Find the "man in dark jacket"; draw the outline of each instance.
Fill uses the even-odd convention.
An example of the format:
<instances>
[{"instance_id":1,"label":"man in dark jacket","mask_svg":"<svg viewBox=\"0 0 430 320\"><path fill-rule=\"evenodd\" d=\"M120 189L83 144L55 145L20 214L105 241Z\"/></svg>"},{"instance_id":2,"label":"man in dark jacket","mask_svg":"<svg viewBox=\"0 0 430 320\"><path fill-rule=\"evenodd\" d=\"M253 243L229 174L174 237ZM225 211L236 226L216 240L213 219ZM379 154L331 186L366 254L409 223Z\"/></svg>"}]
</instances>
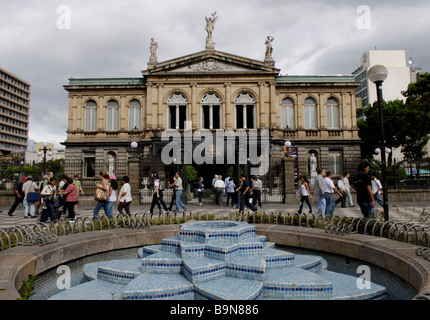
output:
<instances>
[{"instance_id":1,"label":"man in dark jacket","mask_svg":"<svg viewBox=\"0 0 430 320\"><path fill-rule=\"evenodd\" d=\"M21 202L21 204L23 203L24 195L22 188L23 184L27 181L27 178L24 176L22 179L22 180L14 189L15 202L14 203L10 209L8 213L9 216L13 216L13 213Z\"/></svg>"}]
</instances>

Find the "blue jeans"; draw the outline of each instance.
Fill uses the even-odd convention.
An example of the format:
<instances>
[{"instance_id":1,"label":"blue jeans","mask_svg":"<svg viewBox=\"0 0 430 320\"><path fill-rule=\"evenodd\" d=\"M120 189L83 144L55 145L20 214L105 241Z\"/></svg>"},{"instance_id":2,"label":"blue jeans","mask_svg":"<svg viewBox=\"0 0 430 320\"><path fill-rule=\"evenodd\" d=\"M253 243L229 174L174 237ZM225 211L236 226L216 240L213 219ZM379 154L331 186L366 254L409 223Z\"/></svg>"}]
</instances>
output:
<instances>
[{"instance_id":1,"label":"blue jeans","mask_svg":"<svg viewBox=\"0 0 430 320\"><path fill-rule=\"evenodd\" d=\"M110 217L110 213L108 208L109 202L110 201L99 201L94 209L93 216L94 219L98 219L98 214L101 208L103 208L106 215L106 216Z\"/></svg>"},{"instance_id":2,"label":"blue jeans","mask_svg":"<svg viewBox=\"0 0 430 320\"><path fill-rule=\"evenodd\" d=\"M333 217L333 215L335 208L335 203L334 201L331 193L326 193L325 192L324 197L326 201L326 215Z\"/></svg>"},{"instance_id":3,"label":"blue jeans","mask_svg":"<svg viewBox=\"0 0 430 320\"><path fill-rule=\"evenodd\" d=\"M179 207L181 207L185 210L184 211L187 209L185 205L183 204L181 200L182 190L176 190L176 212L179 212Z\"/></svg>"},{"instance_id":4,"label":"blue jeans","mask_svg":"<svg viewBox=\"0 0 430 320\"><path fill-rule=\"evenodd\" d=\"M358 203L358 204L365 219L369 219L373 217L374 208L373 210L372 205L372 204L371 202L369 203Z\"/></svg>"},{"instance_id":5,"label":"blue jeans","mask_svg":"<svg viewBox=\"0 0 430 320\"><path fill-rule=\"evenodd\" d=\"M326 208L326 201L324 197L325 196L320 195L318 199L318 208L317 215L324 215Z\"/></svg>"},{"instance_id":6,"label":"blue jeans","mask_svg":"<svg viewBox=\"0 0 430 320\"><path fill-rule=\"evenodd\" d=\"M28 202L26 198L25 200L24 198L23 203L25 210L25 217L29 217L28 216L30 210L30 214L33 218L35 215L35 208L36 210L35 202Z\"/></svg>"},{"instance_id":7,"label":"blue jeans","mask_svg":"<svg viewBox=\"0 0 430 320\"><path fill-rule=\"evenodd\" d=\"M108 217L112 215L113 215L113 210L114 206L116 203L116 201L109 201L106 207L107 207L107 213L108 211L107 215Z\"/></svg>"},{"instance_id":8,"label":"blue jeans","mask_svg":"<svg viewBox=\"0 0 430 320\"><path fill-rule=\"evenodd\" d=\"M382 206L380 207L384 207L384 203L380 193L379 192L373 195L374 197L375 202L377 202Z\"/></svg>"}]
</instances>

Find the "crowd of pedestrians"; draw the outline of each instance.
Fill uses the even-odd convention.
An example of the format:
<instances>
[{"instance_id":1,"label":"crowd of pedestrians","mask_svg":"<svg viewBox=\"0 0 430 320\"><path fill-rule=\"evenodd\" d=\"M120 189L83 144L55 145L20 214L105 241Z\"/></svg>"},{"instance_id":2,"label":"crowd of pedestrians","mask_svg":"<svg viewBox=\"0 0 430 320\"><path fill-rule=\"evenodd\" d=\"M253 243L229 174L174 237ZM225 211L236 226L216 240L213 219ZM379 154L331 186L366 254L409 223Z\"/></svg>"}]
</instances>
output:
<instances>
[{"instance_id":1,"label":"crowd of pedestrians","mask_svg":"<svg viewBox=\"0 0 430 320\"><path fill-rule=\"evenodd\" d=\"M296 195L300 197L298 213L302 213L305 203L309 209L309 213L313 213L312 202L315 201L317 208L317 215L333 217L336 206L340 203L343 208L355 206L350 192L356 191L357 197L357 203L364 217L369 219L374 213L375 201L383 208L383 201L381 196L382 186L374 173L369 174L370 166L369 162L361 162L354 183L350 183L350 173L339 177L335 183L332 173L321 168L317 170L317 175L313 180L313 196L311 192L311 185L305 176L301 177ZM34 182L32 176L23 177L14 189L15 200L8 213L11 217L21 203L24 207L24 218L35 218L41 210L39 222L45 222L49 219L54 222L60 219L62 215L67 215L65 219L74 220L78 213L79 195L85 196L78 174L71 178L63 174L59 182L50 171L41 182ZM263 185L258 175L249 178L242 174L237 184L232 177L227 176L224 181L221 175L215 174L211 182L212 197L212 203L219 207L224 206L239 209L240 214L244 212L245 206L256 213L258 207L262 208L262 196ZM128 176L122 177L123 183L120 189L116 176L100 171L96 188L96 194L101 194L100 198L95 198L96 204L93 210L93 220L99 220L99 211L103 208L105 216L110 217L114 214L115 205L120 215L126 214L130 215L130 206L132 202L131 189ZM152 174L152 200L148 213L152 217L156 206L160 215L173 211L178 214L181 209L186 212L187 208L181 199L184 188L180 172L176 172L171 181L160 181L159 174ZM205 182L203 177L199 177L197 182L198 206L203 206L203 196L205 192ZM165 187L173 189L169 207L165 202L163 194Z\"/></svg>"}]
</instances>

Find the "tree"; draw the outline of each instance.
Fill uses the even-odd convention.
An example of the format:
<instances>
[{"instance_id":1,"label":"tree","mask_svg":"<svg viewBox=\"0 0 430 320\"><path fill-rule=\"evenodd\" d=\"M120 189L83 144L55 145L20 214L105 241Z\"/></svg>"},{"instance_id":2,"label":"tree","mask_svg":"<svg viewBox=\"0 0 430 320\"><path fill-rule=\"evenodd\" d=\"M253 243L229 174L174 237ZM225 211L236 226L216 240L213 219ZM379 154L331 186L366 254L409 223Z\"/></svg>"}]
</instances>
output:
<instances>
[{"instance_id":1,"label":"tree","mask_svg":"<svg viewBox=\"0 0 430 320\"><path fill-rule=\"evenodd\" d=\"M364 112L365 120L358 120L359 135L363 142L361 149L362 158L372 158L375 152L374 152L376 148L380 148L379 125L379 113L378 102L375 102L373 105L368 107ZM401 100L382 102L382 106L384 118L384 126L386 147L391 149L400 147L402 144L402 137L399 136L399 127L401 127L405 112L405 103ZM388 165L391 165L392 161L392 153L389 153Z\"/></svg>"},{"instance_id":2,"label":"tree","mask_svg":"<svg viewBox=\"0 0 430 320\"><path fill-rule=\"evenodd\" d=\"M415 83L411 83L406 91L401 93L406 97L405 112L404 116L402 120L403 124L399 129L399 135L403 141L402 146L402 151L405 155L406 160L418 161L425 157L426 153L425 148L429 140L430 128L429 130L430 114L430 74L425 72L424 76Z\"/></svg>"}]
</instances>

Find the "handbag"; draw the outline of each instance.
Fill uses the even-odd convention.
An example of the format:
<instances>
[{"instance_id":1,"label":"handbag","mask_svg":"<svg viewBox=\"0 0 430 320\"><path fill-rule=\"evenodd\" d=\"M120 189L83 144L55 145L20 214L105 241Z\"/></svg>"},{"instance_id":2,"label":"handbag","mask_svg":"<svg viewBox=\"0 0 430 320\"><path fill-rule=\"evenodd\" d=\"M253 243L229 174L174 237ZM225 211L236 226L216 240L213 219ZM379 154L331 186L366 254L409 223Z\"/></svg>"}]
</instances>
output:
<instances>
[{"instance_id":1,"label":"handbag","mask_svg":"<svg viewBox=\"0 0 430 320\"><path fill-rule=\"evenodd\" d=\"M108 192L105 190L98 188L97 188L95 192L94 199L96 201L107 201L108 197Z\"/></svg>"},{"instance_id":2,"label":"handbag","mask_svg":"<svg viewBox=\"0 0 430 320\"><path fill-rule=\"evenodd\" d=\"M37 192L29 192L27 196L27 201L30 202L39 202L40 200L40 194Z\"/></svg>"}]
</instances>

